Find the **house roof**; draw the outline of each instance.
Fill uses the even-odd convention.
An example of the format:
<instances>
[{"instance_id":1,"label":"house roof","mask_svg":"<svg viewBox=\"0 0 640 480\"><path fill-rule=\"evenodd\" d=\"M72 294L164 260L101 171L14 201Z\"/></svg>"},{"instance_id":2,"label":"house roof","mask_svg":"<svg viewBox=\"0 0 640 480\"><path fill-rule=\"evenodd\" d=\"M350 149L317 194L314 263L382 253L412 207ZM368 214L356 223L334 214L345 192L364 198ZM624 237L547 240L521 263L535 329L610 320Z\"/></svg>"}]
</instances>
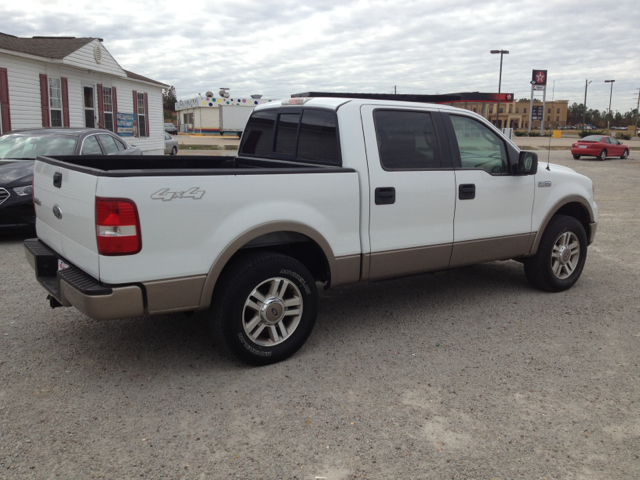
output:
<instances>
[{"instance_id":1,"label":"house roof","mask_svg":"<svg viewBox=\"0 0 640 480\"><path fill-rule=\"evenodd\" d=\"M62 59L94 40L94 38L86 37L82 38L68 37L44 37L22 38L2 33L0 33L0 49L3 49L47 58L58 59Z\"/></svg>"},{"instance_id":2,"label":"house roof","mask_svg":"<svg viewBox=\"0 0 640 480\"><path fill-rule=\"evenodd\" d=\"M169 87L169 85L159 82L135 73L130 71L126 70L123 69L127 76L127 77L132 79L137 80L143 81L155 84L159 86L165 87Z\"/></svg>"},{"instance_id":3,"label":"house roof","mask_svg":"<svg viewBox=\"0 0 640 480\"><path fill-rule=\"evenodd\" d=\"M98 40L102 42L101 38L84 37L80 38L72 37L52 37L38 36L30 38L22 37L18 37L0 32L0 49L2 49L45 58L61 60L94 40ZM147 82L166 88L170 86L165 84L123 69L129 79Z\"/></svg>"}]
</instances>

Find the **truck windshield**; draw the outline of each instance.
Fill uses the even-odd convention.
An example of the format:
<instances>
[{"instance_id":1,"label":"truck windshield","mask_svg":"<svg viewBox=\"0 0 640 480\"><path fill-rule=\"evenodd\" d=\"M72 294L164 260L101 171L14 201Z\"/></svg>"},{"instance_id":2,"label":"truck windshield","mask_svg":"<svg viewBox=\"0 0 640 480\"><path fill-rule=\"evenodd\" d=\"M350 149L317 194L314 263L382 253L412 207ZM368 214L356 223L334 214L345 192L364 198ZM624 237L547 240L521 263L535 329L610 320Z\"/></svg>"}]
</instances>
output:
<instances>
[{"instance_id":1,"label":"truck windshield","mask_svg":"<svg viewBox=\"0 0 640 480\"><path fill-rule=\"evenodd\" d=\"M0 137L0 159L34 159L40 155L73 155L75 150L77 139L69 136L62 136L46 135L32 136L16 134L14 135L6 135Z\"/></svg>"}]
</instances>

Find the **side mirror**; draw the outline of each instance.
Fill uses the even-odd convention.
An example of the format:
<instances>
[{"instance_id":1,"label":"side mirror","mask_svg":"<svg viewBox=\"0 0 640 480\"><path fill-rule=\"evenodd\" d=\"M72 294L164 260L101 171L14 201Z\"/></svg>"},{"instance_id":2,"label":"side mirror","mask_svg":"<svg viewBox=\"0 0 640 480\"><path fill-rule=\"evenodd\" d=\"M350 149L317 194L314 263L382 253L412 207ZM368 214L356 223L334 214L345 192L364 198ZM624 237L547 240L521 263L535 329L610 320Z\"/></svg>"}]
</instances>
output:
<instances>
[{"instance_id":1,"label":"side mirror","mask_svg":"<svg viewBox=\"0 0 640 480\"><path fill-rule=\"evenodd\" d=\"M537 172L538 162L538 158L537 153L532 152L528 151L522 151L519 155L517 169L517 175L535 175Z\"/></svg>"}]
</instances>

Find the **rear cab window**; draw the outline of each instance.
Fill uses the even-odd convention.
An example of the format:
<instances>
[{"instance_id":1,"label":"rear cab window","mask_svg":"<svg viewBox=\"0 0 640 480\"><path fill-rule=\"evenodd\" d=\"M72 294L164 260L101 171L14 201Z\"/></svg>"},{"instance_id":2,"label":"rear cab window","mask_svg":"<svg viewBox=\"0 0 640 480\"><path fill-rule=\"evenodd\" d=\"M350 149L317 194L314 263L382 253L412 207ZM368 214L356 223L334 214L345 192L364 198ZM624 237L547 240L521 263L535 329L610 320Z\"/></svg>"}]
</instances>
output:
<instances>
[{"instance_id":1,"label":"rear cab window","mask_svg":"<svg viewBox=\"0 0 640 480\"><path fill-rule=\"evenodd\" d=\"M333 110L314 108L284 107L276 109L268 109L254 112L250 118L242 138L239 154L249 156L258 156L270 158L331 165L342 165L341 159L336 115Z\"/></svg>"}]
</instances>

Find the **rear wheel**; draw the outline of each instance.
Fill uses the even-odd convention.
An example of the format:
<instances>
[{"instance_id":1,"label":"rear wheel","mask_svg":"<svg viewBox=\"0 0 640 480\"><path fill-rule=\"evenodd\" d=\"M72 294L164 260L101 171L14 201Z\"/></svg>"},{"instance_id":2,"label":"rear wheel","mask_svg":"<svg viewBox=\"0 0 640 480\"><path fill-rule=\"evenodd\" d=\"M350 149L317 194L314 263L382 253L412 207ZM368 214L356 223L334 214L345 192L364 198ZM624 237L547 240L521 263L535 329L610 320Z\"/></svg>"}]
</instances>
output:
<instances>
[{"instance_id":1,"label":"rear wheel","mask_svg":"<svg viewBox=\"0 0 640 480\"><path fill-rule=\"evenodd\" d=\"M213 316L210 325L214 334L226 351L244 362L255 365L265 365L279 362L294 354L307 340L314 326L317 314L318 293L314 278L305 266L293 258L276 253L259 252L244 256L228 266L220 277L213 299Z\"/></svg>"},{"instance_id":2,"label":"rear wheel","mask_svg":"<svg viewBox=\"0 0 640 480\"><path fill-rule=\"evenodd\" d=\"M629 154L629 150L627 149L625 149L625 150L621 156L620 157L621 159L625 159L627 158Z\"/></svg>"},{"instance_id":3,"label":"rear wheel","mask_svg":"<svg viewBox=\"0 0 640 480\"><path fill-rule=\"evenodd\" d=\"M575 159L580 159L581 157L580 155L574 154L573 157Z\"/></svg>"},{"instance_id":4,"label":"rear wheel","mask_svg":"<svg viewBox=\"0 0 640 480\"><path fill-rule=\"evenodd\" d=\"M598 157L599 159L599 160L603 161L606 160L607 156L607 150L605 149L603 149Z\"/></svg>"},{"instance_id":5,"label":"rear wheel","mask_svg":"<svg viewBox=\"0 0 640 480\"><path fill-rule=\"evenodd\" d=\"M563 291L573 286L581 275L586 260L587 250L587 237L583 225L575 218L562 215L557 215L552 218L544 232L537 253L533 256L524 260L526 276L532 285L542 290L553 292Z\"/></svg>"}]
</instances>

